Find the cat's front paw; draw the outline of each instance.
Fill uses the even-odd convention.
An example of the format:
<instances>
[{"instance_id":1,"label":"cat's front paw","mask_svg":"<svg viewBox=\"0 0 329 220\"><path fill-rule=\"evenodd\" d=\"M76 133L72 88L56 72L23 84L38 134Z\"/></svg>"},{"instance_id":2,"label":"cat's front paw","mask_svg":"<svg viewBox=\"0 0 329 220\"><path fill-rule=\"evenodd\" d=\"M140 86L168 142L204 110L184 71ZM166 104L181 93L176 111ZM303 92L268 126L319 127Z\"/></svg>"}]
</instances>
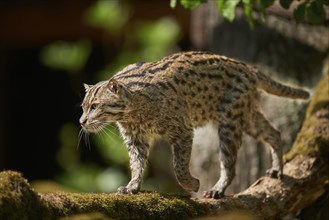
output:
<instances>
[{"instance_id":1,"label":"cat's front paw","mask_svg":"<svg viewBox=\"0 0 329 220\"><path fill-rule=\"evenodd\" d=\"M271 168L266 171L266 176L273 178L276 178L281 180L283 177L282 171L279 169L275 168Z\"/></svg>"},{"instance_id":2,"label":"cat's front paw","mask_svg":"<svg viewBox=\"0 0 329 220\"><path fill-rule=\"evenodd\" d=\"M129 187L123 186L122 186L117 189L117 193L124 194L135 194L139 191L138 189L134 189Z\"/></svg>"}]
</instances>

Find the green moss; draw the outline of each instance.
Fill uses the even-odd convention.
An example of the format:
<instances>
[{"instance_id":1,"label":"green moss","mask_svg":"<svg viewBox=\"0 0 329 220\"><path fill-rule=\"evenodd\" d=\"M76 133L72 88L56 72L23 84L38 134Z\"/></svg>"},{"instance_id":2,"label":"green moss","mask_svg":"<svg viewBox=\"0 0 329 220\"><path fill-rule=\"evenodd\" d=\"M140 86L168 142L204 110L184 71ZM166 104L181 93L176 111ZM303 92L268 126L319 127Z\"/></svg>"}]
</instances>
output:
<instances>
[{"instance_id":1,"label":"green moss","mask_svg":"<svg viewBox=\"0 0 329 220\"><path fill-rule=\"evenodd\" d=\"M155 192L145 192L135 195L122 195L98 193L74 193L44 194L43 200L51 202L54 198L54 196L61 198L60 203L61 201L63 207L68 207L67 213L85 213L98 212L115 219L159 219L185 219L206 214L208 210L207 206L198 203L193 201L187 197L168 195Z\"/></svg>"},{"instance_id":2,"label":"green moss","mask_svg":"<svg viewBox=\"0 0 329 220\"><path fill-rule=\"evenodd\" d=\"M163 193L151 192L144 192L133 195L123 195L99 193L70 193L66 192L58 193L42 193L38 194L31 189L29 183L19 173L11 171L0 172L0 219L18 219L22 220L29 219L56 219L63 216L85 213L100 213L115 219L185 219L193 217L205 215L209 210L209 206L198 203L185 196L169 195Z\"/></svg>"},{"instance_id":3,"label":"green moss","mask_svg":"<svg viewBox=\"0 0 329 220\"><path fill-rule=\"evenodd\" d=\"M37 195L30 187L26 179L23 178L21 174L11 171L5 171L0 173L0 219L18 219L23 220L28 219L32 219L36 217L40 217L40 210L42 209L42 205L39 203L39 199Z\"/></svg>"},{"instance_id":4,"label":"green moss","mask_svg":"<svg viewBox=\"0 0 329 220\"><path fill-rule=\"evenodd\" d=\"M328 74L324 74L322 78L318 84L311 101L306 113L306 118L307 118L313 115L317 112L323 109L329 110L329 72Z\"/></svg>"},{"instance_id":5,"label":"green moss","mask_svg":"<svg viewBox=\"0 0 329 220\"><path fill-rule=\"evenodd\" d=\"M329 156L329 77L326 73L323 77L319 83L314 94L314 96L308 107L305 120L301 130L298 135L294 144L291 150L284 156L284 160L287 161L292 160L294 157L303 155L314 156L328 160Z\"/></svg>"}]
</instances>

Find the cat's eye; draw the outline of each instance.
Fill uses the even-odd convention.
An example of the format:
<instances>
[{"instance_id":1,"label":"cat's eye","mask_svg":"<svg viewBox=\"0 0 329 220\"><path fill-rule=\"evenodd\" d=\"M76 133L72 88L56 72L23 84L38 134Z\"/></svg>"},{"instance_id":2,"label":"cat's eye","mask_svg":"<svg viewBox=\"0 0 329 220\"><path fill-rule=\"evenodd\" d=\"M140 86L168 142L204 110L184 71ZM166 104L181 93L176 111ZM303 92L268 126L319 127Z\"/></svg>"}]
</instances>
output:
<instances>
[{"instance_id":1,"label":"cat's eye","mask_svg":"<svg viewBox=\"0 0 329 220\"><path fill-rule=\"evenodd\" d=\"M90 110L95 110L97 106L98 105L94 103L94 105L93 103L90 107Z\"/></svg>"}]
</instances>

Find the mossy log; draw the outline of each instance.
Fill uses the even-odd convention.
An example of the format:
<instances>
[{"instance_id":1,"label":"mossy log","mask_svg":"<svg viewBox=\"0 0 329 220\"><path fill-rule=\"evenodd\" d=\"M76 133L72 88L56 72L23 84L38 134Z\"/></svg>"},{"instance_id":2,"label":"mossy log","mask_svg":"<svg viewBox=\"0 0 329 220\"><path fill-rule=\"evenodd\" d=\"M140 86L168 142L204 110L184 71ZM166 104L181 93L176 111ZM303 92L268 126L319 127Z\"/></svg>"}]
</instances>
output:
<instances>
[{"instance_id":1,"label":"mossy log","mask_svg":"<svg viewBox=\"0 0 329 220\"><path fill-rule=\"evenodd\" d=\"M36 193L25 179L19 173L11 171L4 171L0 173L0 219L57 219L64 216L85 213L101 213L104 218L97 217L97 219L106 219L107 217L117 219L185 219L193 217L208 215L219 215L229 212L250 213L253 217L257 217L262 219L277 218L304 208L310 205L329 189L329 72L327 72L318 85L308 108L303 126L290 152L285 155L284 176L283 181L266 177L262 177L246 190L238 194L217 200L194 200L187 197L170 195L153 192L140 193L136 195L122 195L98 193Z\"/></svg>"},{"instance_id":2,"label":"mossy log","mask_svg":"<svg viewBox=\"0 0 329 220\"><path fill-rule=\"evenodd\" d=\"M177 196L153 192L145 192L134 195L123 195L100 193L70 193L66 192L56 193L36 193L30 186L27 180L22 177L22 174L12 171L4 171L0 173L0 219L9 220L40 219L44 220L51 219L57 219L61 217L75 214L88 213L100 213L104 216L116 219L185 219L206 214L210 211L208 205L202 204L192 200L187 196ZM107 219L104 217L98 217L95 219Z\"/></svg>"}]
</instances>

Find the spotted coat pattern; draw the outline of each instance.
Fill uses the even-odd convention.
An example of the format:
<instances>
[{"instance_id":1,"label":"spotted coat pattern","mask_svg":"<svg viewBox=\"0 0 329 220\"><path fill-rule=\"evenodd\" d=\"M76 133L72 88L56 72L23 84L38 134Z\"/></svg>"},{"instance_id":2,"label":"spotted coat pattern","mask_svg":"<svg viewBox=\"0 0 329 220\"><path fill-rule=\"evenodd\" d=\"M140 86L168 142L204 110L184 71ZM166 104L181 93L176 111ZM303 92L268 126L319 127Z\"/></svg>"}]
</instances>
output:
<instances>
[{"instance_id":1,"label":"spotted coat pattern","mask_svg":"<svg viewBox=\"0 0 329 220\"><path fill-rule=\"evenodd\" d=\"M260 111L258 105L258 88L279 96L307 99L310 95L305 90L292 88L275 81L251 66L227 57L203 52L184 52L171 55L156 62L149 62L132 64L116 74L109 80L100 82L93 86L85 85L86 93L82 106L83 112L80 122L84 130L91 132L97 132L103 129L109 122L116 122L127 146L132 174L131 179L127 186L119 187L118 193L137 193L141 186L143 172L150 148L158 139L164 139L170 144L173 154L173 163L175 174L180 185L187 191L199 191L199 180L190 174L189 166L193 136L193 129L204 126L210 123L218 128L219 150L221 177L213 187L204 193L205 198L219 198L224 195L225 190L230 184L235 174L235 166L238 150L241 144L242 133L245 132L253 137L270 145L272 154L272 166L266 174L275 178L282 178L282 155L280 133L271 125Z\"/></svg>"}]
</instances>

